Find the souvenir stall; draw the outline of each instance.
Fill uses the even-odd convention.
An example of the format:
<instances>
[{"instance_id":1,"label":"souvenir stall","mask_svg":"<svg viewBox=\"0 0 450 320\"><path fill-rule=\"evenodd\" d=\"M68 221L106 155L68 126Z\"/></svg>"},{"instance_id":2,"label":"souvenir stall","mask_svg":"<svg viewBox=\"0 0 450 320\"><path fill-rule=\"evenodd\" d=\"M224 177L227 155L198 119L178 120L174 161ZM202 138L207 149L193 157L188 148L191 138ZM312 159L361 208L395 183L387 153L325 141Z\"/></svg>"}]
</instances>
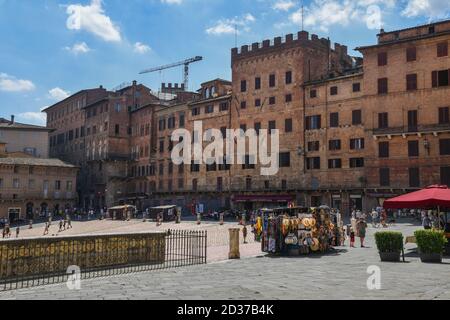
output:
<instances>
[{"instance_id":1,"label":"souvenir stall","mask_svg":"<svg viewBox=\"0 0 450 320\"><path fill-rule=\"evenodd\" d=\"M320 208L302 209L269 210L263 211L261 215L257 219L255 226L255 235L261 238L262 251L272 254L287 255L294 256L316 252L327 252L330 248L336 229L331 212L329 208L322 207Z\"/></svg>"}]
</instances>

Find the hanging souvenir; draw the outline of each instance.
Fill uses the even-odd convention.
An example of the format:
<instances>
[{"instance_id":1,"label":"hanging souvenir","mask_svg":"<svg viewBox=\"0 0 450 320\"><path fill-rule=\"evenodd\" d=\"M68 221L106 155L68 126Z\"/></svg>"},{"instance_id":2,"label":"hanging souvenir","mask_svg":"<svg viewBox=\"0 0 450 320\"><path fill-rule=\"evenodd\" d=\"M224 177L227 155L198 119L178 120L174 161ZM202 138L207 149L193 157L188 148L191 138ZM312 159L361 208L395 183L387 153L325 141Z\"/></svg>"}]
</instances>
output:
<instances>
[{"instance_id":1,"label":"hanging souvenir","mask_svg":"<svg viewBox=\"0 0 450 320\"><path fill-rule=\"evenodd\" d=\"M296 234L291 233L286 237L285 242L288 245L297 245L298 243L298 238L294 235Z\"/></svg>"}]
</instances>

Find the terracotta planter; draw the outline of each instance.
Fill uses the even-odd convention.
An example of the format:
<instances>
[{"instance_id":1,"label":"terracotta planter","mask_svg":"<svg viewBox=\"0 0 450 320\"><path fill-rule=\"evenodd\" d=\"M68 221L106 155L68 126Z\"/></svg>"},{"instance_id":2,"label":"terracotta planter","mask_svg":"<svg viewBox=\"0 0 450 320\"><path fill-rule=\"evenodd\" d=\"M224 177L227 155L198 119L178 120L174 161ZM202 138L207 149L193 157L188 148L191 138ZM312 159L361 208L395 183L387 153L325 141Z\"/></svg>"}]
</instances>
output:
<instances>
[{"instance_id":1,"label":"terracotta planter","mask_svg":"<svg viewBox=\"0 0 450 320\"><path fill-rule=\"evenodd\" d=\"M384 262L400 262L401 254L401 252L399 251L397 252L379 252L381 261Z\"/></svg>"},{"instance_id":2,"label":"terracotta planter","mask_svg":"<svg viewBox=\"0 0 450 320\"><path fill-rule=\"evenodd\" d=\"M420 258L423 263L442 263L443 255L440 253L419 253Z\"/></svg>"}]
</instances>

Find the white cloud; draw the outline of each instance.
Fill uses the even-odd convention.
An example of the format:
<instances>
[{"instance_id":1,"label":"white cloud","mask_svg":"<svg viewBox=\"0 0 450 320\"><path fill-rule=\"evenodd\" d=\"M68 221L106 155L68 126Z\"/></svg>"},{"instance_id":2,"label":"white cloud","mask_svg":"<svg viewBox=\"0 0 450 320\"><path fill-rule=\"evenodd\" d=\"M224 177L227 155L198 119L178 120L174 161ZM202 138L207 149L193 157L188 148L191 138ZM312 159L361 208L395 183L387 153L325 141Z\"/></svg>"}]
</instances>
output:
<instances>
[{"instance_id":1,"label":"white cloud","mask_svg":"<svg viewBox=\"0 0 450 320\"><path fill-rule=\"evenodd\" d=\"M64 49L76 55L81 54L83 54L87 53L92 50L88 46L85 42L75 43L72 47L65 47Z\"/></svg>"},{"instance_id":2,"label":"white cloud","mask_svg":"<svg viewBox=\"0 0 450 320\"><path fill-rule=\"evenodd\" d=\"M328 32L330 27L334 25L348 26L354 23L362 22L366 24L367 28L372 29L379 29L383 24L383 14L389 9L395 8L396 0L313 0L309 6L305 8L304 15L304 23L305 27L317 28L324 32ZM300 9L289 16L291 22L298 25L302 23L302 13Z\"/></svg>"},{"instance_id":3,"label":"white cloud","mask_svg":"<svg viewBox=\"0 0 450 320\"><path fill-rule=\"evenodd\" d=\"M16 92L31 91L35 89L35 85L29 80L16 79L16 78L5 73L0 73L0 91L12 92Z\"/></svg>"},{"instance_id":4,"label":"white cloud","mask_svg":"<svg viewBox=\"0 0 450 320\"><path fill-rule=\"evenodd\" d=\"M294 1L288 0L279 0L273 4L273 9L280 11L288 11L296 6L296 4Z\"/></svg>"},{"instance_id":5,"label":"white cloud","mask_svg":"<svg viewBox=\"0 0 450 320\"><path fill-rule=\"evenodd\" d=\"M64 90L58 87L57 87L50 90L49 91L49 98L50 98L56 101L60 101L65 99L70 96L70 92Z\"/></svg>"},{"instance_id":6,"label":"white cloud","mask_svg":"<svg viewBox=\"0 0 450 320\"><path fill-rule=\"evenodd\" d=\"M25 112L17 115L17 120L20 122L24 122L39 125L45 126L46 124L46 114L41 112Z\"/></svg>"},{"instance_id":7,"label":"white cloud","mask_svg":"<svg viewBox=\"0 0 450 320\"><path fill-rule=\"evenodd\" d=\"M144 54L151 51L151 48L147 45L140 42L136 42L134 45L134 51L135 53Z\"/></svg>"},{"instance_id":8,"label":"white cloud","mask_svg":"<svg viewBox=\"0 0 450 320\"><path fill-rule=\"evenodd\" d=\"M171 4L178 4L176 5L182 4L183 0L161 0L162 3Z\"/></svg>"},{"instance_id":9,"label":"white cloud","mask_svg":"<svg viewBox=\"0 0 450 320\"><path fill-rule=\"evenodd\" d=\"M249 13L241 17L237 17L230 19L222 19L217 21L215 25L211 27L206 29L206 33L212 35L234 34L236 32L241 33L240 29L248 32L250 29L249 25L255 22L256 18Z\"/></svg>"},{"instance_id":10,"label":"white cloud","mask_svg":"<svg viewBox=\"0 0 450 320\"><path fill-rule=\"evenodd\" d=\"M411 17L424 16L430 19L439 19L448 17L450 14L450 0L409 0L409 1L406 7L402 12L402 16Z\"/></svg>"},{"instance_id":11,"label":"white cloud","mask_svg":"<svg viewBox=\"0 0 450 320\"><path fill-rule=\"evenodd\" d=\"M66 23L68 29L73 30L84 30L92 33L106 41L113 42L121 42L121 36L119 28L115 25L109 17L105 15L102 6L102 0L93 0L89 5L84 6L80 4L69 5L66 12L69 16Z\"/></svg>"}]
</instances>

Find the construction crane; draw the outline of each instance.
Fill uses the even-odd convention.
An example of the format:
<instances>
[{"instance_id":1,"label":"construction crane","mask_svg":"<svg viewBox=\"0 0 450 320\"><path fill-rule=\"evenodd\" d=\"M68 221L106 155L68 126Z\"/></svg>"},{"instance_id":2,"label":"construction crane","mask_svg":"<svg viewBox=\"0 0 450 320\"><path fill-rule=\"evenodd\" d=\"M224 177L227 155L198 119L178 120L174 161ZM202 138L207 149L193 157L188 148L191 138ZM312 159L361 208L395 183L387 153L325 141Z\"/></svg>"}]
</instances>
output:
<instances>
[{"instance_id":1,"label":"construction crane","mask_svg":"<svg viewBox=\"0 0 450 320\"><path fill-rule=\"evenodd\" d=\"M189 76L189 65L196 62L204 60L202 59L204 58L200 56L196 56L196 57L188 59L175 63L157 67L145 70L139 73L140 74L144 74L156 72L160 72L163 70L172 68L184 65L184 84L185 90L188 90Z\"/></svg>"}]
</instances>

